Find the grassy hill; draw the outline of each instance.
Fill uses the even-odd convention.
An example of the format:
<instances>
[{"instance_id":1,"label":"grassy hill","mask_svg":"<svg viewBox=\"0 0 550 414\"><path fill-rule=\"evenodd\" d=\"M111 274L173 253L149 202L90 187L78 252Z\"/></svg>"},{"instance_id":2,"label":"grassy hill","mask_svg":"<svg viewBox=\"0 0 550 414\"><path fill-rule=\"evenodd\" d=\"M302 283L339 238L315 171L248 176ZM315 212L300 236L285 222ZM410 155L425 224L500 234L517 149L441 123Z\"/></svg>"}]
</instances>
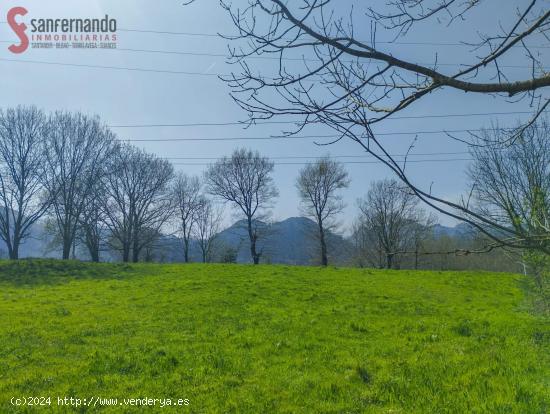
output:
<instances>
[{"instance_id":1,"label":"grassy hill","mask_svg":"<svg viewBox=\"0 0 550 414\"><path fill-rule=\"evenodd\" d=\"M0 413L45 412L313 413L547 413L550 409L550 334L548 321L529 313L521 276L511 274L389 271L224 265L128 265L67 263L43 261L0 262ZM189 399L189 406L149 410L121 405L123 398L156 398ZM57 407L57 397L118 398L117 407ZM52 397L50 410L11 406L11 397Z\"/></svg>"}]
</instances>

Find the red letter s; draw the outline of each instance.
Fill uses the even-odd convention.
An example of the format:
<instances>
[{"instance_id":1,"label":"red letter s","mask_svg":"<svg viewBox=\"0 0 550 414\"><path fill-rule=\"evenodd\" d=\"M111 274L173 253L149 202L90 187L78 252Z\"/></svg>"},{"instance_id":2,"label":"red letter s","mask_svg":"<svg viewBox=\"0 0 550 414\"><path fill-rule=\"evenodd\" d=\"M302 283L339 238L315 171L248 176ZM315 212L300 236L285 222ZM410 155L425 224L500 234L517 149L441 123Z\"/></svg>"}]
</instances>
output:
<instances>
[{"instance_id":1,"label":"red letter s","mask_svg":"<svg viewBox=\"0 0 550 414\"><path fill-rule=\"evenodd\" d=\"M17 36L19 37L20 41L20 45L11 45L8 49L13 53L17 54L22 53L27 50L29 44L29 40L25 32L27 27L24 23L18 24L14 18L19 15L24 16L29 12L23 7L15 7L10 9L8 13L7 18L8 23Z\"/></svg>"}]
</instances>

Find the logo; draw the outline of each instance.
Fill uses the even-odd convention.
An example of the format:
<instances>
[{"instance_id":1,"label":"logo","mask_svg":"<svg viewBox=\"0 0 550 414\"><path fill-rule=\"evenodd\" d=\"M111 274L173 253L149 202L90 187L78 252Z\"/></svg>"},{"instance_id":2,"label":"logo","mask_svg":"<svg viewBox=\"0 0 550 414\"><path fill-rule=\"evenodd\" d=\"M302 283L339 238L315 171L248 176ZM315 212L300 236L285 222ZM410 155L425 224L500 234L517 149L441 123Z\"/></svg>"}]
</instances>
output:
<instances>
[{"instance_id":1,"label":"logo","mask_svg":"<svg viewBox=\"0 0 550 414\"><path fill-rule=\"evenodd\" d=\"M22 53L27 50L29 44L29 40L25 32L27 28L26 24L22 23L16 23L16 16L24 16L29 12L23 7L15 7L10 9L7 16L7 21L9 25L15 33L20 39L20 45L12 45L8 47L11 52L17 54Z\"/></svg>"},{"instance_id":2,"label":"logo","mask_svg":"<svg viewBox=\"0 0 550 414\"><path fill-rule=\"evenodd\" d=\"M117 20L106 15L102 18L42 18L30 20L30 38L28 32L29 27L23 22L17 22L29 13L25 7L14 7L8 11L7 22L19 40L19 44L11 44L8 48L12 53L19 54L25 52L29 47L43 49L94 49L98 48L107 49L113 49L117 47Z\"/></svg>"}]
</instances>

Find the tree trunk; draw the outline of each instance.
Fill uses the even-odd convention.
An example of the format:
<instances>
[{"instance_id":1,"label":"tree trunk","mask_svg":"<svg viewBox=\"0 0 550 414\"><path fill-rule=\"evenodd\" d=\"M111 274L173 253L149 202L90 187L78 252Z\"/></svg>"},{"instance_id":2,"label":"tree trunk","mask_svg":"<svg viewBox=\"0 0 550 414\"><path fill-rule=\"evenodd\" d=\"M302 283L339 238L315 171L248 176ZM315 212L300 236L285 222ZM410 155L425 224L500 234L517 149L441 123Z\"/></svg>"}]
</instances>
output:
<instances>
[{"instance_id":1,"label":"tree trunk","mask_svg":"<svg viewBox=\"0 0 550 414\"><path fill-rule=\"evenodd\" d=\"M63 260L67 260L71 257L70 256L72 245L71 241L64 237L63 243L62 254L62 258Z\"/></svg>"},{"instance_id":2,"label":"tree trunk","mask_svg":"<svg viewBox=\"0 0 550 414\"><path fill-rule=\"evenodd\" d=\"M15 234L12 241L7 237L6 243L8 250L8 255L11 261L12 260L18 260L19 256L19 247L20 243L19 238Z\"/></svg>"},{"instance_id":3,"label":"tree trunk","mask_svg":"<svg viewBox=\"0 0 550 414\"><path fill-rule=\"evenodd\" d=\"M386 255L387 267L388 269L392 269L393 263L393 254L388 254Z\"/></svg>"},{"instance_id":4,"label":"tree trunk","mask_svg":"<svg viewBox=\"0 0 550 414\"><path fill-rule=\"evenodd\" d=\"M319 226L320 245L321 249L321 262L322 266L326 267L328 265L327 248L327 247L325 239L325 234L322 223L320 223Z\"/></svg>"},{"instance_id":5,"label":"tree trunk","mask_svg":"<svg viewBox=\"0 0 550 414\"><path fill-rule=\"evenodd\" d=\"M88 248L92 262L98 263L100 261L99 258L99 241L95 240L94 241L90 241Z\"/></svg>"},{"instance_id":6,"label":"tree trunk","mask_svg":"<svg viewBox=\"0 0 550 414\"><path fill-rule=\"evenodd\" d=\"M189 263L189 240L188 238L184 238L184 261L185 263Z\"/></svg>"},{"instance_id":7,"label":"tree trunk","mask_svg":"<svg viewBox=\"0 0 550 414\"><path fill-rule=\"evenodd\" d=\"M18 260L19 258L19 249L21 241L20 234L21 236L21 228L20 223L22 218L20 217L19 216L19 221L16 222L14 227L14 231L13 240L10 244L11 249L10 258L10 259L14 260Z\"/></svg>"},{"instance_id":8,"label":"tree trunk","mask_svg":"<svg viewBox=\"0 0 550 414\"><path fill-rule=\"evenodd\" d=\"M139 262L139 249L137 241L134 241L134 245L132 249L132 262L136 263Z\"/></svg>"},{"instance_id":9,"label":"tree trunk","mask_svg":"<svg viewBox=\"0 0 550 414\"><path fill-rule=\"evenodd\" d=\"M125 239L122 247L123 253L123 262L127 263L128 261L129 263L130 255L130 241L127 236L128 235L124 235L124 239Z\"/></svg>"},{"instance_id":10,"label":"tree trunk","mask_svg":"<svg viewBox=\"0 0 550 414\"><path fill-rule=\"evenodd\" d=\"M140 251L139 244L139 227L135 224L134 223L134 228L132 240L132 262L137 263L139 260L139 255Z\"/></svg>"},{"instance_id":11,"label":"tree trunk","mask_svg":"<svg viewBox=\"0 0 550 414\"><path fill-rule=\"evenodd\" d=\"M256 249L256 242L255 238L251 240L251 257L252 255L254 265L258 265L260 261L260 257L257 252Z\"/></svg>"},{"instance_id":12,"label":"tree trunk","mask_svg":"<svg viewBox=\"0 0 550 414\"><path fill-rule=\"evenodd\" d=\"M99 262L99 258L100 242L99 237L97 237L93 234L91 232L87 232L86 239L86 246L90 255L91 261L96 263Z\"/></svg>"},{"instance_id":13,"label":"tree trunk","mask_svg":"<svg viewBox=\"0 0 550 414\"><path fill-rule=\"evenodd\" d=\"M76 239L77 238L73 237L72 244L72 260L76 260Z\"/></svg>"},{"instance_id":14,"label":"tree trunk","mask_svg":"<svg viewBox=\"0 0 550 414\"><path fill-rule=\"evenodd\" d=\"M258 265L260 261L260 256L257 252L256 247L256 236L253 231L252 226L252 217L248 217L247 220L249 237L250 241L250 250L254 265Z\"/></svg>"},{"instance_id":15,"label":"tree trunk","mask_svg":"<svg viewBox=\"0 0 550 414\"><path fill-rule=\"evenodd\" d=\"M62 223L62 260L66 260L70 259L71 252L73 247L73 237L71 237L71 231L69 222L66 216L65 219Z\"/></svg>"},{"instance_id":16,"label":"tree trunk","mask_svg":"<svg viewBox=\"0 0 550 414\"><path fill-rule=\"evenodd\" d=\"M10 244L8 247L8 251L9 257L11 260L18 260L19 258L19 242L14 240L13 245Z\"/></svg>"}]
</instances>

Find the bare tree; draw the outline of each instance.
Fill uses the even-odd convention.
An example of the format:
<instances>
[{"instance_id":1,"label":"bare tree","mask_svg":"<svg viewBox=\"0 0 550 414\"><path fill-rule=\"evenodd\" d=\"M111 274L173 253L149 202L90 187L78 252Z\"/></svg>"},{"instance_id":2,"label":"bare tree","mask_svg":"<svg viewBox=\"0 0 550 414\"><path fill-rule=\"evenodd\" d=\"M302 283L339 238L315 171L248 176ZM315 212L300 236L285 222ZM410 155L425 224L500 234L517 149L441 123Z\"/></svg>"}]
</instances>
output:
<instances>
[{"instance_id":1,"label":"bare tree","mask_svg":"<svg viewBox=\"0 0 550 414\"><path fill-rule=\"evenodd\" d=\"M98 118L92 117L79 113L56 112L49 118L43 160L45 167L43 177L43 182L49 193L52 203L52 213L56 221L58 234L62 245L62 259L68 259L74 242L82 214L93 192L96 183L105 172L105 164L115 145L115 139L114 134L101 124Z\"/></svg>"},{"instance_id":2,"label":"bare tree","mask_svg":"<svg viewBox=\"0 0 550 414\"><path fill-rule=\"evenodd\" d=\"M179 173L176 178L172 187L172 194L174 206L178 213L178 226L181 232L184 246L184 261L189 263L189 250L191 238L193 232L193 228L197 219L197 214L201 209L201 184L198 177L191 177L183 173Z\"/></svg>"},{"instance_id":3,"label":"bare tree","mask_svg":"<svg viewBox=\"0 0 550 414\"><path fill-rule=\"evenodd\" d=\"M77 232L77 241L86 248L92 262L100 262L100 253L107 248L106 238L108 237L109 229L107 223L106 207L109 202L109 191L106 189L109 181L109 176L115 172L112 168L114 165L112 158L120 149L120 144L116 143L112 147L111 151L100 167L103 171L99 172L86 201L79 221L79 228Z\"/></svg>"},{"instance_id":4,"label":"bare tree","mask_svg":"<svg viewBox=\"0 0 550 414\"><path fill-rule=\"evenodd\" d=\"M422 254L427 242L433 238L433 233L434 227L438 221L436 216L432 214L428 214L421 209L416 209L411 218L411 222L409 224L407 233L408 243L412 250L412 254L414 258L414 269L418 269L420 256Z\"/></svg>"},{"instance_id":5,"label":"bare tree","mask_svg":"<svg viewBox=\"0 0 550 414\"><path fill-rule=\"evenodd\" d=\"M505 226L514 228L516 233L525 239L539 239L540 248L550 254L550 241L546 237L550 232L550 125L545 117L535 124L525 129L512 146L505 146L498 144L471 147L471 154L474 160L469 169L469 177L473 187L474 208L481 214ZM500 130L484 130L482 140L498 142Z\"/></svg>"},{"instance_id":6,"label":"bare tree","mask_svg":"<svg viewBox=\"0 0 550 414\"><path fill-rule=\"evenodd\" d=\"M107 178L106 190L109 196L109 201L104 211L107 216L107 223L112 237L118 244L124 262L132 261L138 262L143 249L152 245L159 238L160 230L172 214L172 205L170 197L170 184L173 177L173 166L167 161L129 145L123 145L114 154L111 161L111 173Z\"/></svg>"},{"instance_id":7,"label":"bare tree","mask_svg":"<svg viewBox=\"0 0 550 414\"><path fill-rule=\"evenodd\" d=\"M80 230L78 234L80 240L86 247L90 256L91 261L96 262L100 262L100 253L102 249L102 241L106 234L107 228L105 221L105 215L103 214L101 202L97 203L92 199L83 212L80 222Z\"/></svg>"},{"instance_id":8,"label":"bare tree","mask_svg":"<svg viewBox=\"0 0 550 414\"><path fill-rule=\"evenodd\" d=\"M106 183L109 172L106 172L104 176L98 180L90 194L81 214L79 224L79 229L77 233L78 241L85 246L89 254L91 261L96 262L100 262L100 253L105 247L105 240L108 232L107 219L107 215L105 211L105 207L108 203L108 193L106 190Z\"/></svg>"},{"instance_id":9,"label":"bare tree","mask_svg":"<svg viewBox=\"0 0 550 414\"><path fill-rule=\"evenodd\" d=\"M499 223L514 230L521 237L538 243L538 249L526 249L525 255L532 263L540 261L533 254L533 250L541 251L547 258L550 253L550 173L550 125L547 118L540 118L537 123L525 129L512 146L503 146L498 144L473 147L471 151L474 160L469 169L469 175L472 185L473 209ZM499 130L484 131L483 141L498 142ZM537 269L533 269L539 288L543 287L542 272Z\"/></svg>"},{"instance_id":10,"label":"bare tree","mask_svg":"<svg viewBox=\"0 0 550 414\"><path fill-rule=\"evenodd\" d=\"M221 211L217 210L213 204L212 201L204 197L201 197L198 204L198 209L196 213L196 225L194 229L194 233L195 237L198 242L202 255L202 259L203 263L208 263L211 259L220 227L221 219Z\"/></svg>"},{"instance_id":11,"label":"bare tree","mask_svg":"<svg viewBox=\"0 0 550 414\"><path fill-rule=\"evenodd\" d=\"M359 200L360 218L364 233L370 240L380 260L380 266L385 259L385 266L390 270L394 265L395 257L407 249L408 238L407 233L411 230L411 226L415 221L419 201L407 187L399 184L396 180L385 179L373 183L365 199Z\"/></svg>"},{"instance_id":12,"label":"bare tree","mask_svg":"<svg viewBox=\"0 0 550 414\"><path fill-rule=\"evenodd\" d=\"M350 182L348 175L342 163L337 162L327 157L325 157L312 164L308 164L300 172L296 185L306 214L315 219L317 224L319 233L321 264L324 266L328 266L328 259L326 237L326 232L335 226L334 218L346 207L337 191L348 187Z\"/></svg>"},{"instance_id":13,"label":"bare tree","mask_svg":"<svg viewBox=\"0 0 550 414\"><path fill-rule=\"evenodd\" d=\"M250 244L251 257L254 264L259 264L261 255L257 247L257 243L261 234L261 230L266 227L260 221L272 201L278 194L271 175L275 164L268 159L259 155L259 153L244 149L239 149L234 151L231 157L225 157L209 167L205 175L209 193L227 202L233 203L234 207L242 212L245 216Z\"/></svg>"},{"instance_id":14,"label":"bare tree","mask_svg":"<svg viewBox=\"0 0 550 414\"><path fill-rule=\"evenodd\" d=\"M372 248L375 246L376 242L372 233L367 228L365 220L360 216L352 223L351 230L351 241L354 247L354 262L360 267L365 267L369 266L381 268L383 267L383 262L381 256L381 249ZM378 254L378 260L374 259L371 253L375 250Z\"/></svg>"},{"instance_id":15,"label":"bare tree","mask_svg":"<svg viewBox=\"0 0 550 414\"><path fill-rule=\"evenodd\" d=\"M315 124L325 125L336 132L332 143L348 137L388 167L424 202L441 213L470 223L504 246L539 248L540 243L477 213L463 204L450 201L436 195L429 189L422 189L410 179L404 163L397 161L373 131L373 126L445 89L450 96L469 92L470 99L481 94L489 94L512 104L527 100L533 108L533 116L518 128L508 129L500 141L511 143L550 106L550 75L544 66L544 54L536 46L546 43L550 35L550 11L543 0L531 0L519 7L516 2L499 2L499 16L507 17L505 22L484 25L477 32L481 38L475 43L465 38L456 38L456 44L469 44L468 61L456 68L439 65L437 49L433 51L433 61L424 64L407 58L405 52L388 50L388 42L380 42L376 39L382 32L384 38L406 43L410 30L419 25L441 25L442 30L471 34L472 30L460 30L460 25L477 12L484 0L463 1L447 0L389 0L371 8L367 2L355 2L346 11L341 1L321 0L302 0L290 2L279 0L248 0L240 2L222 3L232 18L238 34L228 37L233 43L230 49L230 62L240 65L240 69L225 79L231 87L234 100L248 113L250 124L278 116L298 118L296 129L284 133L291 136ZM507 67L506 59L517 60L518 53L522 53L527 66L523 71ZM256 68L257 58L274 60L274 70L270 73ZM371 28L369 39L357 37L361 28ZM471 143L476 139L473 132L465 138L453 137ZM485 34L486 27L495 27L494 32Z\"/></svg>"},{"instance_id":16,"label":"bare tree","mask_svg":"<svg viewBox=\"0 0 550 414\"><path fill-rule=\"evenodd\" d=\"M30 229L45 212L49 204L49 199L45 193L41 180L43 143L45 128L45 115L35 107L17 107L0 113L0 238L5 241L10 259L19 259L19 246L29 235Z\"/></svg>"}]
</instances>

